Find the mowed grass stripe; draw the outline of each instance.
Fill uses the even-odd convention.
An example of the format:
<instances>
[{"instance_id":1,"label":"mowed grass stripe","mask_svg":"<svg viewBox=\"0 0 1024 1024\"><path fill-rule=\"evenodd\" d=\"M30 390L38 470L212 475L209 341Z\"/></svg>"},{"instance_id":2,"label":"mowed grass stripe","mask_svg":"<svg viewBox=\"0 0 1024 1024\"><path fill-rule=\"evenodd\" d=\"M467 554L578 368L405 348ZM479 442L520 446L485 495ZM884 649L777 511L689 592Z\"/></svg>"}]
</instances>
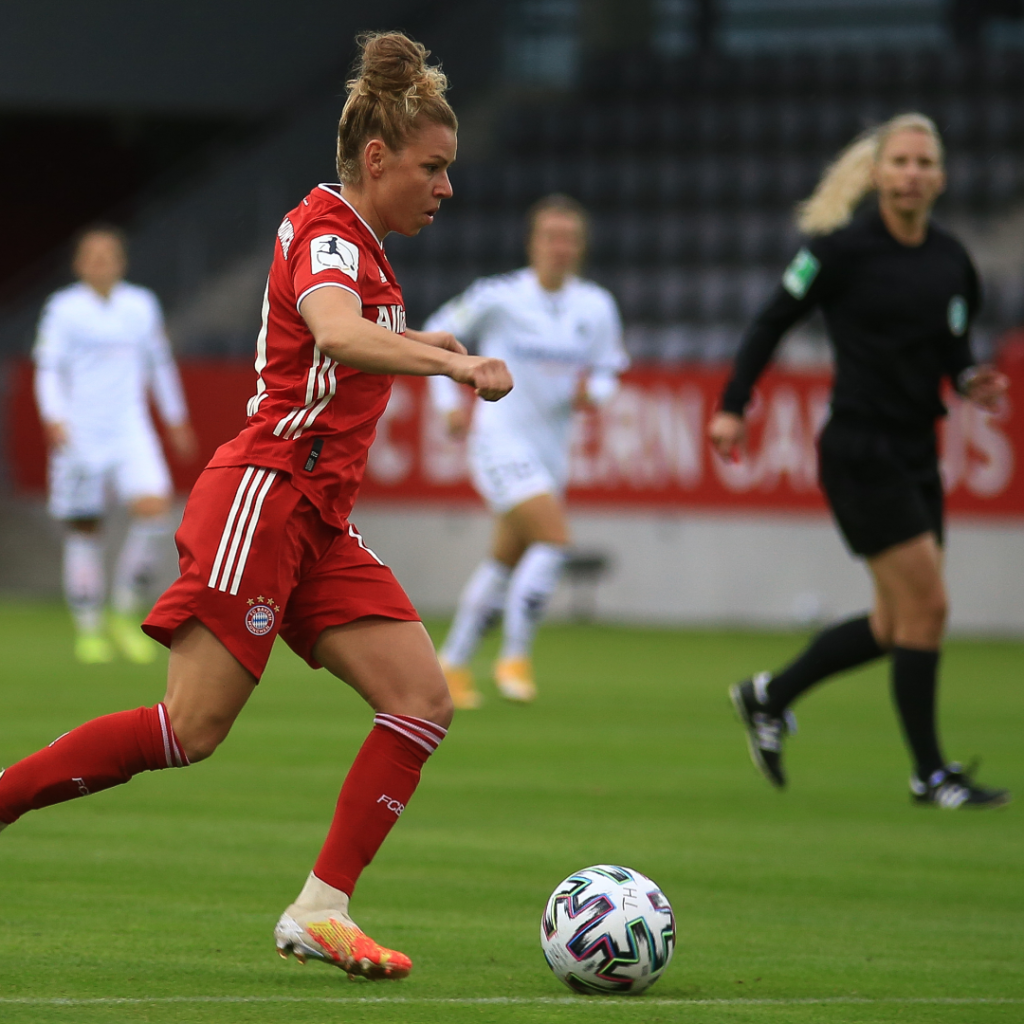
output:
<instances>
[{"instance_id":1,"label":"mowed grass stripe","mask_svg":"<svg viewBox=\"0 0 1024 1024\"><path fill-rule=\"evenodd\" d=\"M370 726L371 714L346 687L306 667L279 645L265 678L223 748L209 761L186 770L145 774L127 786L28 816L0 836L0 1018L13 1021L261 1023L273 1003L288 1004L294 1024L322 1024L323 1004L341 1003L351 1021L538 1021L637 1020L637 1007L664 1007L650 1019L679 1020L717 1006L723 1022L984 1022L1021 1020L1024 882L1019 866L1024 826L1018 805L997 813L940 812L908 805L907 763L890 706L885 662L819 689L797 708L802 730L789 744L790 791L776 794L753 771L724 693L731 682L784 661L803 643L798 635L553 626L543 629L537 653L540 699L530 708L503 704L486 682L489 649L478 663L487 704L477 713L462 713L424 773L422 786L354 896L353 914L375 939L410 953L416 969L391 995L339 995L339 973L280 961L273 953L273 922L298 889L320 846L344 771ZM625 863L652 876L672 899L680 926L676 956L655 990L636 1000L587 1000L565 994L542 960L538 938L540 912L553 886L576 868L599 862ZM160 700L162 668L80 667L72 663L65 613L57 606L0 605L0 764L8 764L92 716ZM982 781L1024 794L1024 645L954 641L944 654L941 714L950 757L985 756Z\"/></svg>"},{"instance_id":2,"label":"mowed grass stripe","mask_svg":"<svg viewBox=\"0 0 1024 1024\"><path fill-rule=\"evenodd\" d=\"M494 1005L498 1006L517 1005L586 1006L591 1009L610 1006L632 1009L655 1006L722 1006L907 1005L963 1006L980 1005L1024 1005L1024 998L964 998L942 997L899 998L839 997L776 999L675 999L646 996L634 997L585 998L561 997L493 997L469 998L447 997L385 997L193 996L121 998L123 997L69 999L59 998L53 999L39 998L11 999L0 997L0 1005L63 1006L174 1004L261 1004L414 1005Z\"/></svg>"}]
</instances>

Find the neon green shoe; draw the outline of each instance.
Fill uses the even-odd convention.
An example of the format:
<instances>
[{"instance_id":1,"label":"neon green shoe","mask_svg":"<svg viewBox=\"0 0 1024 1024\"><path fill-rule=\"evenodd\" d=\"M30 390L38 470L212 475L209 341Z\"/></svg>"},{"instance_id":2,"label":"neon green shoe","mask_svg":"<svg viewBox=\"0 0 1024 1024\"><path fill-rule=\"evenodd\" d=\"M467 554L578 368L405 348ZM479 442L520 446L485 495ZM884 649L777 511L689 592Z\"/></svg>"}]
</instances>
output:
<instances>
[{"instance_id":1,"label":"neon green shoe","mask_svg":"<svg viewBox=\"0 0 1024 1024\"><path fill-rule=\"evenodd\" d=\"M77 660L83 664L102 664L111 662L116 654L108 639L99 633L80 633L75 637L74 653Z\"/></svg>"},{"instance_id":2,"label":"neon green shoe","mask_svg":"<svg viewBox=\"0 0 1024 1024\"><path fill-rule=\"evenodd\" d=\"M112 612L109 617L109 630L116 647L127 660L136 664L150 664L156 659L158 651L155 642L141 632L139 622L126 615Z\"/></svg>"}]
</instances>

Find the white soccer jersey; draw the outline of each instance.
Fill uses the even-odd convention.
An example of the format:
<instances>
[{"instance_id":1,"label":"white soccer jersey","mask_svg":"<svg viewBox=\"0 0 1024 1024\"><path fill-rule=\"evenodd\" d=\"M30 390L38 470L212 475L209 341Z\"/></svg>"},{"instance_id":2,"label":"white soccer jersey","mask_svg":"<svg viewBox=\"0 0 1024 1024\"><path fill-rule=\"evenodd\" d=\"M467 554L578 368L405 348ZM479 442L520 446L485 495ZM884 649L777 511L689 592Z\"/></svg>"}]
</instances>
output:
<instances>
[{"instance_id":1,"label":"white soccer jersey","mask_svg":"<svg viewBox=\"0 0 1024 1024\"><path fill-rule=\"evenodd\" d=\"M622 344L622 327L615 300L608 291L593 283L572 276L558 292L547 292L529 267L511 273L477 280L471 287L439 308L426 322L424 330L447 330L481 355L504 360L512 373L515 389L497 403L477 402L472 427L477 449L483 446L493 449L508 441L527 445L553 475L560 489L565 486L568 470L568 446L573 400L580 378L586 378L588 394L597 404L607 400L617 388L617 377L629 363ZM446 412L460 405L458 386L444 376L429 379L434 406Z\"/></svg>"},{"instance_id":2,"label":"white soccer jersey","mask_svg":"<svg viewBox=\"0 0 1024 1024\"><path fill-rule=\"evenodd\" d=\"M53 294L46 304L40 322L34 354L36 365L36 395L42 419L67 425L72 447L89 461L98 460L142 434L153 434L147 403L147 390L151 390L163 420L169 424L185 423L187 414L180 381L164 330L159 302L147 288L121 282L105 298L84 283L76 283Z\"/></svg>"}]
</instances>

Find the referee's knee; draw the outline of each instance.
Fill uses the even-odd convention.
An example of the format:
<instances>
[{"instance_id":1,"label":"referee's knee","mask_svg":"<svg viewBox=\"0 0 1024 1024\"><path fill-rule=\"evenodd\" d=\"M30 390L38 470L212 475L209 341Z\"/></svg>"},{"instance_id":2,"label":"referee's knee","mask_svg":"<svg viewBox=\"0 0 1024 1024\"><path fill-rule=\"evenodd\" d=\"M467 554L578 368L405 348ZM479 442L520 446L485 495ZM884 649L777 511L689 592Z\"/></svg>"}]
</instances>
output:
<instances>
[{"instance_id":1,"label":"referee's knee","mask_svg":"<svg viewBox=\"0 0 1024 1024\"><path fill-rule=\"evenodd\" d=\"M938 646L944 632L948 611L948 605L944 591L940 591L920 598L898 615L894 632L896 644L928 648Z\"/></svg>"}]
</instances>

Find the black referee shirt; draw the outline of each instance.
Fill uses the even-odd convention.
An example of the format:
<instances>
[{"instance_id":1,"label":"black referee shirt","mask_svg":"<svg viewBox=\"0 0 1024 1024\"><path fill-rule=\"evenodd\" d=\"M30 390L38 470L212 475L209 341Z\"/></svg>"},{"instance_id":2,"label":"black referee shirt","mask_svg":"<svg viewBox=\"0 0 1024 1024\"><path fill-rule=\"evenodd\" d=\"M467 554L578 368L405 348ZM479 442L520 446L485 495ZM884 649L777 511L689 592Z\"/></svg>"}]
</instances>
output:
<instances>
[{"instance_id":1,"label":"black referee shirt","mask_svg":"<svg viewBox=\"0 0 1024 1024\"><path fill-rule=\"evenodd\" d=\"M815 307L822 309L835 356L835 375L832 397L833 412L900 429L930 428L946 410L940 398L940 383L947 374L954 382L973 363L968 334L981 300L977 273L965 249L952 235L931 223L923 243L913 247L900 244L888 231L876 206L857 215L848 226L808 241L788 267L776 291L745 334L721 403L724 411L742 415L753 388L785 332Z\"/></svg>"}]
</instances>

